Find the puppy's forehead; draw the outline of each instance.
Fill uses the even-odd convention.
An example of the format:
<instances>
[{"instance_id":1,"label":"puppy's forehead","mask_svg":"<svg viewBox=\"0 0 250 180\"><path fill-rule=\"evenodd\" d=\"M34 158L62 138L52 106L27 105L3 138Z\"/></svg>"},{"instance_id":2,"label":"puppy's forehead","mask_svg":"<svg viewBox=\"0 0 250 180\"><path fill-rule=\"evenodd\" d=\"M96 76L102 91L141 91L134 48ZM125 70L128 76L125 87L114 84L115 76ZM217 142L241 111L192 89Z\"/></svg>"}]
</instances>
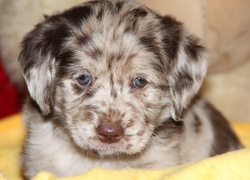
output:
<instances>
[{"instance_id":1,"label":"puppy's forehead","mask_svg":"<svg viewBox=\"0 0 250 180\"><path fill-rule=\"evenodd\" d=\"M81 64L87 68L95 68L99 66L110 68L117 68L122 65L125 70L131 68L131 66L137 66L137 69L143 68L160 66L156 59L160 60L160 41L161 43L160 19L157 15L142 5L138 3L127 1L92 1L71 9L60 15L70 21L74 21L73 25L67 29L69 35L64 42L60 53L60 57L66 56L66 59L71 58L81 60L80 64ZM64 60L65 64L68 61Z\"/></svg>"},{"instance_id":2,"label":"puppy's forehead","mask_svg":"<svg viewBox=\"0 0 250 180\"><path fill-rule=\"evenodd\" d=\"M72 18L70 14L78 13L87 14L82 17L81 15L78 19L81 23L74 26L70 29L71 35L68 39L72 46L77 49L80 46L85 47L86 53L91 56L95 58L103 52L109 50L110 55L120 53L121 57L127 50L131 55L133 47L145 44L151 40L153 41L160 42L159 20L156 15L140 4L128 2L118 1L111 2L107 1L97 1L91 2L86 5L81 7L73 8L70 12L66 13L68 17ZM135 49L134 52L139 51L139 49Z\"/></svg>"}]
</instances>

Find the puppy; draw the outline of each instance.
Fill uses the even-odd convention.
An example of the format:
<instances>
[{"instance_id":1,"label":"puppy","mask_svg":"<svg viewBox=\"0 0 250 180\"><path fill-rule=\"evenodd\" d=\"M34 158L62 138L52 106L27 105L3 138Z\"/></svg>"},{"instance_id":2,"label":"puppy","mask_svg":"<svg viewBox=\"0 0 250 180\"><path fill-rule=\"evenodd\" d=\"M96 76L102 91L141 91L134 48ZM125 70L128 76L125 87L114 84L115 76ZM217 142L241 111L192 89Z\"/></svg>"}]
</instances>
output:
<instances>
[{"instance_id":1,"label":"puppy","mask_svg":"<svg viewBox=\"0 0 250 180\"><path fill-rule=\"evenodd\" d=\"M205 49L194 36L189 35L182 24L171 17L159 15L141 4L132 1L112 0L91 1L72 8L60 14L47 17L45 21L37 25L23 40L19 61L30 95L24 107L24 118L27 129L27 138L22 155L24 174L27 178L31 178L41 171L48 171L63 177L81 174L95 167L116 169L128 167L156 169L200 160L211 156L242 148L240 142L223 116L204 100L196 95L206 74L207 58Z\"/></svg>"}]
</instances>

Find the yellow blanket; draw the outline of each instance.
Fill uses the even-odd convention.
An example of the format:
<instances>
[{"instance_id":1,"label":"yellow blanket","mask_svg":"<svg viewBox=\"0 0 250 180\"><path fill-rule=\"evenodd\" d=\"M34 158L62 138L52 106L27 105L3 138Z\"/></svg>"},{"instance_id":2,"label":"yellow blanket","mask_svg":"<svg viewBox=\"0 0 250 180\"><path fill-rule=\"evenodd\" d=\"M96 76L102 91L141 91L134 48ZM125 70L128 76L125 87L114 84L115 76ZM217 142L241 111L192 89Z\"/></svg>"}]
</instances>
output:
<instances>
[{"instance_id":1,"label":"yellow blanket","mask_svg":"<svg viewBox=\"0 0 250 180\"><path fill-rule=\"evenodd\" d=\"M71 180L86 179L97 180L101 179L126 180L164 179L210 179L242 179L250 179L250 148L246 148L246 149L233 152L210 158L194 163L185 164L185 165L157 170L134 169L130 168L120 170L116 170L94 169L82 175L68 178L59 178L56 176L47 172L41 172L33 179L38 180ZM22 179L18 161L19 161L19 156L24 138L25 131L22 125L21 115L19 114L0 121L0 180L20 180ZM233 126L240 137L243 143L246 147L250 147L250 124L242 122L234 122Z\"/></svg>"}]
</instances>

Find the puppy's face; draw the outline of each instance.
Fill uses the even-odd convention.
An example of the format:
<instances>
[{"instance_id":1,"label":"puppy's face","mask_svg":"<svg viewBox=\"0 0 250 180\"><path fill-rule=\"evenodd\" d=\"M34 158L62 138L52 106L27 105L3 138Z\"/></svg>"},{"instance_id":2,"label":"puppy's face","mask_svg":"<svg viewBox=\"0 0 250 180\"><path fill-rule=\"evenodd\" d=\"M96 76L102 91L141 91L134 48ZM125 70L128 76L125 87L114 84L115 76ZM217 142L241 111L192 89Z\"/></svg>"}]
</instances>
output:
<instances>
[{"instance_id":1,"label":"puppy's face","mask_svg":"<svg viewBox=\"0 0 250 180\"><path fill-rule=\"evenodd\" d=\"M23 42L23 49L19 57L19 61L24 74L31 97L35 100L43 116L50 114L56 118L60 113L60 119L69 133L73 141L77 146L86 150L93 150L101 155L128 154L135 154L144 150L154 133L155 128L169 118L178 119L190 100L197 92L206 73L206 62L203 49L194 38L187 35L181 24L170 17L163 17L155 13L138 3L126 1L93 1L73 8L61 14L49 17L46 21L37 25L35 29L28 34Z\"/></svg>"},{"instance_id":2,"label":"puppy's face","mask_svg":"<svg viewBox=\"0 0 250 180\"><path fill-rule=\"evenodd\" d=\"M162 112L169 112L170 103L168 82L166 73L161 67L163 66L153 52L148 51L146 47L138 40L136 35L132 34L121 34L117 39L113 39L112 34L115 33L111 30L103 33L101 32L92 32L89 38L91 43L82 46L77 43L78 36L72 38L67 43L66 47L70 49L72 57L65 57L70 59L71 63L67 63L63 65L59 65L61 74L58 80L61 84L56 87L56 100L55 105L58 111L64 114L66 118L68 128L75 142L81 147L98 150L101 153L109 153L120 152L129 154L141 151L148 142L156 125L160 124L160 117ZM112 132L120 140L112 139L112 135L102 141L102 134L109 136L107 132L97 132L100 125L108 131L123 131L121 132ZM60 62L65 63L66 59L62 56Z\"/></svg>"}]
</instances>

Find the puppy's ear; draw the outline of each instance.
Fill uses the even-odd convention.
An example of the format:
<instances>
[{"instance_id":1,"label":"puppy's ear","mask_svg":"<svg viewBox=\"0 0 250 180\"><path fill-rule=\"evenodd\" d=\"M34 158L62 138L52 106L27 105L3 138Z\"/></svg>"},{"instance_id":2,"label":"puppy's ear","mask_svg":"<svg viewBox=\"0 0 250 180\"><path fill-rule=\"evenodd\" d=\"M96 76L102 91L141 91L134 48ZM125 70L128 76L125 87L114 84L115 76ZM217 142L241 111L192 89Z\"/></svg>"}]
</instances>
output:
<instances>
[{"instance_id":1,"label":"puppy's ear","mask_svg":"<svg viewBox=\"0 0 250 180\"><path fill-rule=\"evenodd\" d=\"M23 74L26 82L29 93L31 97L38 105L41 111L42 115L47 115L51 113L54 104L55 86L56 62L56 55L58 51L63 38L65 34L62 29L61 31L56 27L52 25L54 24L49 22L45 22L37 25L34 30L27 34L22 43L22 49L18 59Z\"/></svg>"},{"instance_id":2,"label":"puppy's ear","mask_svg":"<svg viewBox=\"0 0 250 180\"><path fill-rule=\"evenodd\" d=\"M56 81L55 83L56 68L58 61L58 57L62 54L62 50L66 41L67 37L73 34L73 29L81 28L83 26L80 26L84 20L88 18L92 14L92 10L90 6L84 6L80 5L82 6L77 6L65 11L61 14L53 15L49 17L45 15L45 21L37 25L31 32L27 34L22 43L22 48L21 52L19 56L19 62L25 79L27 84L28 90L32 99L37 103L43 115L47 115L51 113L54 104L54 100Z\"/></svg>"},{"instance_id":3,"label":"puppy's ear","mask_svg":"<svg viewBox=\"0 0 250 180\"><path fill-rule=\"evenodd\" d=\"M207 54L206 50L199 42L197 38L188 34L182 24L170 17L165 17L164 22L168 24L164 27L167 28L168 32L167 38L165 38L165 52L168 52L169 63L168 67L169 75L169 82L171 101L171 115L174 120L180 120L184 110L188 106L190 102L198 92L204 79L206 75L207 69Z\"/></svg>"}]
</instances>

